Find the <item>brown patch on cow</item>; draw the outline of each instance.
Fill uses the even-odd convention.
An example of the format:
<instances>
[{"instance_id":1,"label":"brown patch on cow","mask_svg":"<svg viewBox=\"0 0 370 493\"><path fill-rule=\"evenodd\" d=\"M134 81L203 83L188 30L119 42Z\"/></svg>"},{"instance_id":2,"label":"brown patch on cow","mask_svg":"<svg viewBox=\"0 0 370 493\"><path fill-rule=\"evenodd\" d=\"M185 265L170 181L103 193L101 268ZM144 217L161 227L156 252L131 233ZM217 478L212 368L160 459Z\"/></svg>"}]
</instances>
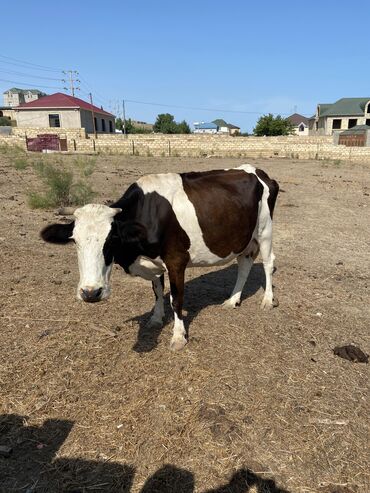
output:
<instances>
[{"instance_id":1,"label":"brown patch on cow","mask_svg":"<svg viewBox=\"0 0 370 493\"><path fill-rule=\"evenodd\" d=\"M258 212L258 202L262 199L263 187L255 175L239 170L218 170L207 172L182 174L183 187L189 199L194 206L203 237L205 243L212 253L222 258L226 258L229 254L243 252L249 243L256 225Z\"/></svg>"},{"instance_id":2,"label":"brown patch on cow","mask_svg":"<svg viewBox=\"0 0 370 493\"><path fill-rule=\"evenodd\" d=\"M270 212L271 219L272 219L277 197L279 191L279 187L278 183L274 180L270 179L266 172L260 169L256 169L256 174L268 187L270 192L269 195L268 200L268 204Z\"/></svg>"}]
</instances>

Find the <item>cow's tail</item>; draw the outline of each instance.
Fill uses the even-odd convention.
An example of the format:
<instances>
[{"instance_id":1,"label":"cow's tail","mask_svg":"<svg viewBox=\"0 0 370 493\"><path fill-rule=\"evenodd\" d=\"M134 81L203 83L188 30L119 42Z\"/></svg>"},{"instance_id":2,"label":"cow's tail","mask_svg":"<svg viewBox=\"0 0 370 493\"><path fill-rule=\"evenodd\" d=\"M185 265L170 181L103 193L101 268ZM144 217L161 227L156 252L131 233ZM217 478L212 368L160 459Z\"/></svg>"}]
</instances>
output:
<instances>
[{"instance_id":1,"label":"cow's tail","mask_svg":"<svg viewBox=\"0 0 370 493\"><path fill-rule=\"evenodd\" d=\"M268 206L269 206L270 213L271 219L273 218L273 214L279 190L279 186L277 182L278 181L272 180L270 179L268 183L267 184L269 188Z\"/></svg>"}]
</instances>

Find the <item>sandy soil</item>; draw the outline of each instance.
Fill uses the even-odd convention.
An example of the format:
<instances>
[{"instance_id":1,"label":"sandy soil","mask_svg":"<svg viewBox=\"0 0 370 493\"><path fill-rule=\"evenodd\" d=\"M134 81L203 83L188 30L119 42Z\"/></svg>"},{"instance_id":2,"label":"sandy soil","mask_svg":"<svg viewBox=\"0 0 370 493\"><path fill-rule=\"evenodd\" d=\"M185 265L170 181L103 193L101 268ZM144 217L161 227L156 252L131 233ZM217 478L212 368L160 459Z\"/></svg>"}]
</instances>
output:
<instances>
[{"instance_id":1,"label":"sandy soil","mask_svg":"<svg viewBox=\"0 0 370 493\"><path fill-rule=\"evenodd\" d=\"M251 160L280 182L281 190L276 207L274 248L277 259L273 285L281 306L268 313L259 309L265 279L259 258L255 263L239 309L227 310L220 306L232 290L237 267L187 270L185 306L190 332L189 345L179 353L169 351L172 323L166 283L167 322L162 331L148 332L145 328L154 300L150 284L114 268L111 300L96 304L85 304L74 299L79 274L74 246L54 246L43 243L37 234L47 223L64 220L53 211L32 211L27 205L27 193L39 185L33 169L15 170L12 155L0 155L1 358L0 363L0 492L123 492L314 493L363 493L370 490L368 472L368 365L350 362L333 355L334 346L353 343L369 353L369 327L370 169L364 165L313 161ZM234 166L247 161L238 159L110 157L99 157L90 181L98 193L97 201L116 199L138 176L151 172L201 170ZM1 446L13 447L9 458ZM39 159L56 159L49 155Z\"/></svg>"}]
</instances>

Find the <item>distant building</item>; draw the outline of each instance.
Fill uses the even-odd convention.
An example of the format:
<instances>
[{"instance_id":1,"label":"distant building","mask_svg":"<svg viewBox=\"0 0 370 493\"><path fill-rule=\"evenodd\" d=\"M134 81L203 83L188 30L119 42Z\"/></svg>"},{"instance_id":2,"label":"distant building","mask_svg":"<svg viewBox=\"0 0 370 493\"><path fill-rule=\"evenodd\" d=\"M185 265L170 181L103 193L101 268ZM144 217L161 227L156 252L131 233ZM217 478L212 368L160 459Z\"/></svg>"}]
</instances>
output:
<instances>
[{"instance_id":1,"label":"distant building","mask_svg":"<svg viewBox=\"0 0 370 493\"><path fill-rule=\"evenodd\" d=\"M194 133L203 134L216 134L218 130L218 126L214 123L212 122L208 123L204 122L195 122L193 123L194 127Z\"/></svg>"},{"instance_id":2,"label":"distant building","mask_svg":"<svg viewBox=\"0 0 370 493\"><path fill-rule=\"evenodd\" d=\"M85 128L87 133L94 133L94 123L96 131L100 133L115 133L115 116L108 112L78 98L61 93L56 93L51 95L45 96L31 102L22 104L14 109L18 127L55 128Z\"/></svg>"},{"instance_id":3,"label":"distant building","mask_svg":"<svg viewBox=\"0 0 370 493\"><path fill-rule=\"evenodd\" d=\"M299 135L300 136L307 136L309 133L309 119L304 116L297 113L295 113L286 118L293 124L295 134Z\"/></svg>"},{"instance_id":4,"label":"distant building","mask_svg":"<svg viewBox=\"0 0 370 493\"><path fill-rule=\"evenodd\" d=\"M370 125L370 97L365 98L343 98L331 104L318 104L315 114L309 120L309 135L331 135L338 132L352 128L359 125Z\"/></svg>"},{"instance_id":5,"label":"distant building","mask_svg":"<svg viewBox=\"0 0 370 493\"><path fill-rule=\"evenodd\" d=\"M222 133L226 134L233 135L240 133L240 127L234 125L226 122L222 119L217 119L212 122L218 126L218 133Z\"/></svg>"},{"instance_id":6,"label":"distant building","mask_svg":"<svg viewBox=\"0 0 370 493\"><path fill-rule=\"evenodd\" d=\"M193 133L204 133L219 134L223 134L234 135L240 133L240 127L227 123L223 119L218 119L211 122L194 122L193 124L195 129Z\"/></svg>"},{"instance_id":7,"label":"distant building","mask_svg":"<svg viewBox=\"0 0 370 493\"><path fill-rule=\"evenodd\" d=\"M3 93L4 106L9 107L14 107L18 106L23 103L27 103L36 100L41 97L46 96L45 93L36 89L20 89L16 87L9 89Z\"/></svg>"}]
</instances>

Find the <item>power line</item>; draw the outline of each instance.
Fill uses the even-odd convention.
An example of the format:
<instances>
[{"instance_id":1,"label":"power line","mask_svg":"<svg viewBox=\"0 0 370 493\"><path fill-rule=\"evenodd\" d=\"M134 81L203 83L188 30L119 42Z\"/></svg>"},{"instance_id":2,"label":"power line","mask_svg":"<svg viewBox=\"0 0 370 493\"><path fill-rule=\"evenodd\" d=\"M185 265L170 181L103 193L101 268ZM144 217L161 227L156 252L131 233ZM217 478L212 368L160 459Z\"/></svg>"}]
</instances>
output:
<instances>
[{"instance_id":1,"label":"power line","mask_svg":"<svg viewBox=\"0 0 370 493\"><path fill-rule=\"evenodd\" d=\"M6 63L13 64L13 62L17 62L27 66L30 68L30 67L34 67L36 71L37 70L42 70L60 72L63 70L41 65L26 61L3 55L0 54L0 58L4 58L12 61L6 62L8 61L3 61L3 63Z\"/></svg>"},{"instance_id":2,"label":"power line","mask_svg":"<svg viewBox=\"0 0 370 493\"><path fill-rule=\"evenodd\" d=\"M59 78L55 78L40 76L30 74L26 74L26 73L9 70L5 70L0 68L0 72L4 72L7 74L11 75L15 75L23 77L35 78L39 79L48 80L61 81L61 79Z\"/></svg>"},{"instance_id":3,"label":"power line","mask_svg":"<svg viewBox=\"0 0 370 493\"><path fill-rule=\"evenodd\" d=\"M76 70L66 70L68 71L63 71L64 74L68 74L69 78L68 81L64 79L62 79L62 82L66 83L67 82L69 83L71 94L74 98L75 94L75 90L80 90L80 87L74 86L75 82L80 83L81 81L75 77L79 74L78 73ZM64 87L65 90L68 90L68 88Z\"/></svg>"},{"instance_id":4,"label":"power line","mask_svg":"<svg viewBox=\"0 0 370 493\"><path fill-rule=\"evenodd\" d=\"M127 102L138 104L157 106L162 107L175 108L191 110L204 111L208 111L222 113L250 114L259 115L263 115L267 112L246 111L215 108L207 108L187 106L176 105L172 105L161 103L146 102L142 101L133 100L125 99L126 103ZM288 115L288 113L279 113L281 116ZM273 113L276 114L278 113Z\"/></svg>"},{"instance_id":5,"label":"power line","mask_svg":"<svg viewBox=\"0 0 370 493\"><path fill-rule=\"evenodd\" d=\"M50 86L40 85L30 84L22 82L4 79L0 79L1 82L6 82L14 84L26 86L27 88L31 88L33 87L37 88L41 87L43 88L58 89L62 89L61 87L55 86Z\"/></svg>"}]
</instances>

